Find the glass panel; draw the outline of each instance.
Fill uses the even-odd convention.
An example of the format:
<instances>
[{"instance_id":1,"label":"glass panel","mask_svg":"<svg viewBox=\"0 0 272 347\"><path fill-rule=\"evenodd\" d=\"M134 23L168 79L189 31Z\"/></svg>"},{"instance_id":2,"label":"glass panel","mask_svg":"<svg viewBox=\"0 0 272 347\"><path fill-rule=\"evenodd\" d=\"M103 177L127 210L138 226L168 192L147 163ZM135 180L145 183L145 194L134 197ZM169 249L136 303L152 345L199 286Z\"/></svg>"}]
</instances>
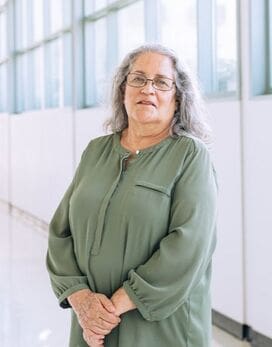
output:
<instances>
[{"instance_id":1,"label":"glass panel","mask_svg":"<svg viewBox=\"0 0 272 347\"><path fill-rule=\"evenodd\" d=\"M93 13L94 12L106 7L107 5L107 0L85 0L84 3L84 15L87 16Z\"/></svg>"},{"instance_id":2,"label":"glass panel","mask_svg":"<svg viewBox=\"0 0 272 347\"><path fill-rule=\"evenodd\" d=\"M86 23L85 30L85 95L85 106L91 106L97 103L101 103L105 101L107 90L107 71L106 50L107 28L107 22L105 17L95 22Z\"/></svg>"},{"instance_id":3,"label":"glass panel","mask_svg":"<svg viewBox=\"0 0 272 347\"><path fill-rule=\"evenodd\" d=\"M216 0L216 26L215 30L216 36L216 49L217 89L220 92L229 92L237 90L237 45L236 10L236 0Z\"/></svg>"},{"instance_id":4,"label":"glass panel","mask_svg":"<svg viewBox=\"0 0 272 347\"><path fill-rule=\"evenodd\" d=\"M197 23L196 0L160 0L160 11L161 15L160 19L161 35L161 43L167 46L175 51L181 59L186 61L189 66L195 71L197 70Z\"/></svg>"},{"instance_id":5,"label":"glass panel","mask_svg":"<svg viewBox=\"0 0 272 347\"><path fill-rule=\"evenodd\" d=\"M50 0L50 12L49 10L50 16L50 33L53 33L58 31L62 28L63 24L63 13L62 0Z\"/></svg>"},{"instance_id":6,"label":"glass panel","mask_svg":"<svg viewBox=\"0 0 272 347\"><path fill-rule=\"evenodd\" d=\"M95 10L98 10L106 6L107 4L107 0L95 0Z\"/></svg>"},{"instance_id":7,"label":"glass panel","mask_svg":"<svg viewBox=\"0 0 272 347\"><path fill-rule=\"evenodd\" d=\"M106 19L104 18L99 20L95 24L95 65L96 69L95 74L96 98L96 102L100 103L104 101L107 93L107 73L106 68L107 64L106 59Z\"/></svg>"},{"instance_id":8,"label":"glass panel","mask_svg":"<svg viewBox=\"0 0 272 347\"><path fill-rule=\"evenodd\" d=\"M62 50L61 39L57 39L47 44L45 48L45 61L48 62L45 66L46 71L45 72L45 81L46 107L57 107L63 103L61 99L63 94L63 77L62 54Z\"/></svg>"},{"instance_id":9,"label":"glass panel","mask_svg":"<svg viewBox=\"0 0 272 347\"><path fill-rule=\"evenodd\" d=\"M0 15L0 39L0 60L6 57L7 55L7 29L6 16L6 12L2 12Z\"/></svg>"},{"instance_id":10,"label":"glass panel","mask_svg":"<svg viewBox=\"0 0 272 347\"><path fill-rule=\"evenodd\" d=\"M17 50L18 50L26 48L28 40L28 19L29 14L28 7L28 0L17 0L15 3L15 10L16 20L15 24L16 28L16 46Z\"/></svg>"},{"instance_id":11,"label":"glass panel","mask_svg":"<svg viewBox=\"0 0 272 347\"><path fill-rule=\"evenodd\" d=\"M6 112L7 110L7 71L7 66L6 64L2 64L1 66L0 64L0 91L1 89L0 98L0 112Z\"/></svg>"},{"instance_id":12,"label":"glass panel","mask_svg":"<svg viewBox=\"0 0 272 347\"><path fill-rule=\"evenodd\" d=\"M84 16L87 16L94 12L94 0L85 0L84 3Z\"/></svg>"},{"instance_id":13,"label":"glass panel","mask_svg":"<svg viewBox=\"0 0 272 347\"><path fill-rule=\"evenodd\" d=\"M85 54L85 59L84 90L85 93L84 98L84 102L85 106L90 106L95 104L95 98L96 100L95 91L95 59L94 55L95 45L94 41L95 39L94 22L87 22L85 25L85 36L84 34L85 40L84 44Z\"/></svg>"},{"instance_id":14,"label":"glass panel","mask_svg":"<svg viewBox=\"0 0 272 347\"><path fill-rule=\"evenodd\" d=\"M69 33L64 36L63 41L64 39L64 48L63 46L64 51L63 58L64 56L63 66L64 74L63 72L64 78L64 106L68 106L72 105L72 37L71 33Z\"/></svg>"},{"instance_id":15,"label":"glass panel","mask_svg":"<svg viewBox=\"0 0 272 347\"><path fill-rule=\"evenodd\" d=\"M269 81L269 85L270 93L272 93L272 0L269 0L269 43L268 41L269 49L269 63L268 61L269 67L269 77L270 75Z\"/></svg>"},{"instance_id":16,"label":"glass panel","mask_svg":"<svg viewBox=\"0 0 272 347\"><path fill-rule=\"evenodd\" d=\"M32 87L30 91L29 98L28 109L37 109L41 108L43 92L42 86L43 84L43 64L42 53L42 49L41 47L31 52L29 56L29 72L28 81L31 81L31 87Z\"/></svg>"},{"instance_id":17,"label":"glass panel","mask_svg":"<svg viewBox=\"0 0 272 347\"><path fill-rule=\"evenodd\" d=\"M71 14L72 16L71 9L71 0L63 0L63 23L64 27L66 27L71 25Z\"/></svg>"},{"instance_id":18,"label":"glass panel","mask_svg":"<svg viewBox=\"0 0 272 347\"><path fill-rule=\"evenodd\" d=\"M140 45L144 43L145 39L144 30L144 4L143 0L131 5L124 8L118 12L118 37L119 41L118 44L119 52L119 60L123 59L124 56L130 51Z\"/></svg>"},{"instance_id":19,"label":"glass panel","mask_svg":"<svg viewBox=\"0 0 272 347\"><path fill-rule=\"evenodd\" d=\"M40 41L43 37L43 24L44 26L43 20L44 16L43 15L43 0L33 0L33 35L34 41Z\"/></svg>"},{"instance_id":20,"label":"glass panel","mask_svg":"<svg viewBox=\"0 0 272 347\"><path fill-rule=\"evenodd\" d=\"M26 85L27 75L27 67L26 54L17 56L16 61L16 112L22 112L24 111L26 107L27 91L28 90Z\"/></svg>"}]
</instances>

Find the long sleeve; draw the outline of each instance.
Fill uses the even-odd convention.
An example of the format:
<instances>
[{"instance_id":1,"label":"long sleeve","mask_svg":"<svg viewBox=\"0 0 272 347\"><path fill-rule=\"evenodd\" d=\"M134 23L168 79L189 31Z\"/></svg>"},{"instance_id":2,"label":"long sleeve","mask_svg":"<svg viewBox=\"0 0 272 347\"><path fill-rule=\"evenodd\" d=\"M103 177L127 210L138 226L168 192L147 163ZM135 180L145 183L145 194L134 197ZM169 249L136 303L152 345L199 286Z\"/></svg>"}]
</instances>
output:
<instances>
[{"instance_id":1,"label":"long sleeve","mask_svg":"<svg viewBox=\"0 0 272 347\"><path fill-rule=\"evenodd\" d=\"M129 271L128 278L122 285L144 318L151 321L160 320L169 316L190 297L192 291L196 289L201 282L205 281L210 264L216 241L215 235L217 186L215 174L207 149L202 145L197 143L186 159L181 172L173 189L168 231L166 236L161 241L158 248L146 262L138 267Z\"/></svg>"},{"instance_id":2,"label":"long sleeve","mask_svg":"<svg viewBox=\"0 0 272 347\"><path fill-rule=\"evenodd\" d=\"M59 205L50 223L49 227L48 250L46 258L46 263L50 278L52 287L57 297L61 307L65 308L70 307L67 297L78 290L88 288L88 284L87 277L82 274L78 266L74 251L74 246L73 237L71 233L69 222L69 205L76 178L76 173L74 178Z\"/></svg>"}]
</instances>

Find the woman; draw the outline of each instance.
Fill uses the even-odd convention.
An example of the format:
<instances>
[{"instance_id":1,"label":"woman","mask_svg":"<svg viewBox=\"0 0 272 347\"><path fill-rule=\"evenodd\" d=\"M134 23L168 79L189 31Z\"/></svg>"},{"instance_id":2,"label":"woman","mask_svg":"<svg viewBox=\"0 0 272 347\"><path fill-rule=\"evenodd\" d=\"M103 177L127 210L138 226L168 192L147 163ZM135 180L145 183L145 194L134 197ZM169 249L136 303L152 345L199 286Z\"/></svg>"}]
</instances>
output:
<instances>
[{"instance_id":1,"label":"woman","mask_svg":"<svg viewBox=\"0 0 272 347\"><path fill-rule=\"evenodd\" d=\"M215 175L208 151L204 142L208 142L208 128L203 120L199 96L187 72L179 63L173 52L159 45L145 45L128 54L118 70L113 85L113 116L108 123L114 133L92 140L85 150L73 180L50 223L49 243L47 265L54 291L62 307L73 307L70 346L75 347L91 346L120 347L166 347L208 347L210 343L211 317L210 294L211 260L215 245L216 198L217 193Z\"/></svg>"}]
</instances>

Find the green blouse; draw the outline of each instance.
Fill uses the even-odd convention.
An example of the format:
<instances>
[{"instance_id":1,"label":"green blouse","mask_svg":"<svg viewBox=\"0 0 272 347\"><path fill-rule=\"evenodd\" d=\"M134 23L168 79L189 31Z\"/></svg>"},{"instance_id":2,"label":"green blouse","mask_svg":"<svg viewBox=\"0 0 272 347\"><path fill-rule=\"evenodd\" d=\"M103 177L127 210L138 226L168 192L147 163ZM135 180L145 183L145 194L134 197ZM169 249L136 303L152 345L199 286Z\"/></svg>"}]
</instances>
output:
<instances>
[{"instance_id":1,"label":"green blouse","mask_svg":"<svg viewBox=\"0 0 272 347\"><path fill-rule=\"evenodd\" d=\"M155 145L141 151L127 162L130 153L120 145L120 133L93 139L83 153L82 158L72 182L59 205L50 223L47 265L53 289L62 307L70 307L66 298L74 292L84 288L110 296L120 287L123 287L137 308L122 315L120 324L105 339L105 347L209 347L211 336L211 309L210 296L211 260L215 245L217 185L214 169L206 146L197 139L185 136L174 138L170 137ZM82 331L73 312L70 340L70 347L88 347L82 336Z\"/></svg>"}]
</instances>

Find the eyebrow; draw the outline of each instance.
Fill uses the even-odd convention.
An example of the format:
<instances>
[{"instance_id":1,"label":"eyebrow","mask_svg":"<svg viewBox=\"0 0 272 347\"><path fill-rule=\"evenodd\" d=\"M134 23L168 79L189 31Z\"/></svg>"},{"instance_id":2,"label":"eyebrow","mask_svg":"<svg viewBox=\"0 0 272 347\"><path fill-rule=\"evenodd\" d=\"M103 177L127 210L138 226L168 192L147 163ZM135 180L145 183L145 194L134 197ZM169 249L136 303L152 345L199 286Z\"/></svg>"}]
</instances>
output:
<instances>
[{"instance_id":1,"label":"eyebrow","mask_svg":"<svg viewBox=\"0 0 272 347\"><path fill-rule=\"evenodd\" d=\"M171 79L171 80L174 79L165 75L160 74L156 74L155 77L159 77ZM145 75L147 74L143 71L141 70L138 70L130 72L132 73L136 73Z\"/></svg>"}]
</instances>

